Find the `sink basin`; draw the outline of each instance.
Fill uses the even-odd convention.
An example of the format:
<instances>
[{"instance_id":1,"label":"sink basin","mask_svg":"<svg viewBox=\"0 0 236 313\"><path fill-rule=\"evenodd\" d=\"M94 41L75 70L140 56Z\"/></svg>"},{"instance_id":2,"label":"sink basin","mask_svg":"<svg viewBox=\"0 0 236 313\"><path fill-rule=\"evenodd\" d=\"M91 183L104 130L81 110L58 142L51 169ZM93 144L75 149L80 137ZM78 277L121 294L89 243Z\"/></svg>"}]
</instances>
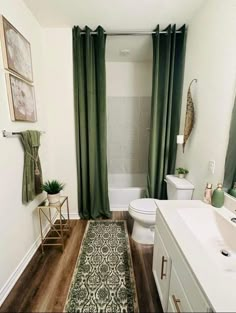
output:
<instances>
[{"instance_id":1,"label":"sink basin","mask_svg":"<svg viewBox=\"0 0 236 313\"><path fill-rule=\"evenodd\" d=\"M181 219L189 229L193 235L201 245L204 250L212 260L215 264L223 270L225 274L236 274L236 228L235 224L217 212L217 210L210 206L200 207L178 208L177 212ZM199 255L199 258L204 258L204 252L203 255Z\"/></svg>"}]
</instances>

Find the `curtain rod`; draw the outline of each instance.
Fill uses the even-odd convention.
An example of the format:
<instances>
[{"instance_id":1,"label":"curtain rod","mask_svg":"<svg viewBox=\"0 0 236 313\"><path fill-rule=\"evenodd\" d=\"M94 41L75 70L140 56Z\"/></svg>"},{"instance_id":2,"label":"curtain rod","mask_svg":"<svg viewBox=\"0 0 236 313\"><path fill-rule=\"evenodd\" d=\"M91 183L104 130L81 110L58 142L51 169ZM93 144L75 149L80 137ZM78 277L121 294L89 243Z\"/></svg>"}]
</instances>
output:
<instances>
[{"instance_id":1,"label":"curtain rod","mask_svg":"<svg viewBox=\"0 0 236 313\"><path fill-rule=\"evenodd\" d=\"M11 132L4 130L2 132L3 137L9 138L8 137L20 135L21 132ZM40 134L45 134L45 131L40 131Z\"/></svg>"},{"instance_id":2,"label":"curtain rod","mask_svg":"<svg viewBox=\"0 0 236 313\"><path fill-rule=\"evenodd\" d=\"M103 33L109 36L128 36L126 35L132 36L149 35L155 34L157 32L153 31L124 31L110 32L106 32L106 31ZM95 35L99 32L95 31L90 32L91 35ZM167 31L159 31L160 34L167 33ZM79 34L87 34L85 33L87 32L83 31ZM182 31L176 31L176 33L182 33Z\"/></svg>"}]
</instances>

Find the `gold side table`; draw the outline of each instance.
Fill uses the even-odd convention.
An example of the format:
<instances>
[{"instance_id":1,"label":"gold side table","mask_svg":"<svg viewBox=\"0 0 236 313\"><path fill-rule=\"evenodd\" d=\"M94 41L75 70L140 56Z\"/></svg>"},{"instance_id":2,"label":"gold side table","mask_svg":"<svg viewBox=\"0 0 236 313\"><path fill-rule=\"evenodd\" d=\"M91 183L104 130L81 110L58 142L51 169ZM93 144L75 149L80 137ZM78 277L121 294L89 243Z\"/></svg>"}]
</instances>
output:
<instances>
[{"instance_id":1,"label":"gold side table","mask_svg":"<svg viewBox=\"0 0 236 313\"><path fill-rule=\"evenodd\" d=\"M62 246L62 251L64 251L65 241L65 236L69 235L70 231L70 224L69 209L68 196L61 196L60 201L54 204L50 204L46 198L37 208L38 209L41 237L41 243L42 253L44 253L44 246ZM50 229L47 234L43 234L42 218L44 217L49 223ZM62 208L65 203L66 205L66 218L64 212L62 215ZM54 233L54 235L50 236L50 233ZM55 213L52 217L53 210ZM56 240L58 242L52 242Z\"/></svg>"}]
</instances>

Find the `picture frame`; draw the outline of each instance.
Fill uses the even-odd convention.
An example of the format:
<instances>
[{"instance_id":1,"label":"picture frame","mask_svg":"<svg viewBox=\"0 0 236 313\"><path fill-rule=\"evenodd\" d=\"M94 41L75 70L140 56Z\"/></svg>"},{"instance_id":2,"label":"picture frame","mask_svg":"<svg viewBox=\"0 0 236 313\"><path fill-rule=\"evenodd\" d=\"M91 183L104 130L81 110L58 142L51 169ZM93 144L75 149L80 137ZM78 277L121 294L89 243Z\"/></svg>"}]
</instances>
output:
<instances>
[{"instance_id":1,"label":"picture frame","mask_svg":"<svg viewBox=\"0 0 236 313\"><path fill-rule=\"evenodd\" d=\"M8 98L11 121L15 121L36 122L37 120L36 106L35 99L34 86L22 79L9 73L6 73L6 79Z\"/></svg>"},{"instance_id":2,"label":"picture frame","mask_svg":"<svg viewBox=\"0 0 236 313\"><path fill-rule=\"evenodd\" d=\"M1 40L3 55L3 61L5 69L23 78L27 81L33 83L33 74L31 53L31 49L29 41L4 17L1 14L0 19L0 28Z\"/></svg>"}]
</instances>

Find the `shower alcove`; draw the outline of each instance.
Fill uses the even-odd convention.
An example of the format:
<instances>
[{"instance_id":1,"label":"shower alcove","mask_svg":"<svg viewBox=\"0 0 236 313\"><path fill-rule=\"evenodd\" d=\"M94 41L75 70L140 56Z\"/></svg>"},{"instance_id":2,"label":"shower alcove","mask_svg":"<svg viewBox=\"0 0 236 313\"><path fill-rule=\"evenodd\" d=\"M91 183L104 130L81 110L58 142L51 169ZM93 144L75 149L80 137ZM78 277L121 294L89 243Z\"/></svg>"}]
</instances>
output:
<instances>
[{"instance_id":1,"label":"shower alcove","mask_svg":"<svg viewBox=\"0 0 236 313\"><path fill-rule=\"evenodd\" d=\"M107 116L107 143L109 197L111 210L127 210L130 202L135 199L143 197L146 186L146 181L148 158L148 151L150 127L151 97L152 75L152 40L151 36L108 36L106 47L106 68Z\"/></svg>"}]
</instances>

